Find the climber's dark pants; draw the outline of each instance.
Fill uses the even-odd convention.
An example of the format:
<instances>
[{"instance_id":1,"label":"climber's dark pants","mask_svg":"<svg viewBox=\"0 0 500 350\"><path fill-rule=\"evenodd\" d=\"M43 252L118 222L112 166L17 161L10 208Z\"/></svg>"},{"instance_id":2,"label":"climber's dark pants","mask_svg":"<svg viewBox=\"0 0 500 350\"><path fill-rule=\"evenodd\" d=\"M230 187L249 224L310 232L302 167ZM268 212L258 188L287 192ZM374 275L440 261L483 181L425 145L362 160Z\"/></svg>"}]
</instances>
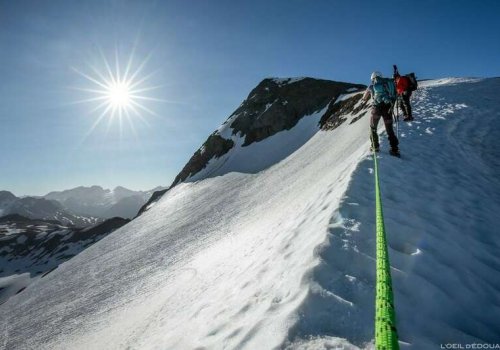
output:
<instances>
[{"instance_id":1,"label":"climber's dark pants","mask_svg":"<svg viewBox=\"0 0 500 350\"><path fill-rule=\"evenodd\" d=\"M400 95L400 98L399 102L402 110L405 117L412 117L412 111L410 101L411 96L412 92L411 91L407 91Z\"/></svg>"},{"instance_id":2,"label":"climber's dark pants","mask_svg":"<svg viewBox=\"0 0 500 350\"><path fill-rule=\"evenodd\" d=\"M383 103L379 105L372 107L370 124L371 130L371 138L374 146L377 148L379 147L379 140L377 130L377 126L379 121L381 117L383 118L390 145L392 149L398 149L399 142L394 132L393 127L393 121L391 113L391 105Z\"/></svg>"}]
</instances>

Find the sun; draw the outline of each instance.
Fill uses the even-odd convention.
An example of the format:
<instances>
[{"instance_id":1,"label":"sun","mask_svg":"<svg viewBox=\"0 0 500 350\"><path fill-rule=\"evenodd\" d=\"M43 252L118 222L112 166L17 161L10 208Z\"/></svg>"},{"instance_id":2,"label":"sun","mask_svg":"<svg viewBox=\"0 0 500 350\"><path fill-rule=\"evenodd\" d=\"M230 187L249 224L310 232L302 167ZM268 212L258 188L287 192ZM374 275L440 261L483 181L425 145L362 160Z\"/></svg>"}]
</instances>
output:
<instances>
[{"instance_id":1,"label":"sun","mask_svg":"<svg viewBox=\"0 0 500 350\"><path fill-rule=\"evenodd\" d=\"M91 115L95 115L95 120L86 137L104 120L108 119L108 130L117 119L121 134L123 121L127 121L135 134L134 120L138 119L147 124L146 115L157 115L147 104L156 101L171 102L146 95L162 86L153 86L148 82L156 73L143 74L150 55L141 61L135 59L133 50L124 66L120 63L118 52L115 52L114 61L107 59L101 50L100 65L88 65L88 70L72 69L84 78L85 86L74 88L85 93L88 97L74 103L84 103L95 104L91 111Z\"/></svg>"},{"instance_id":2,"label":"sun","mask_svg":"<svg viewBox=\"0 0 500 350\"><path fill-rule=\"evenodd\" d=\"M126 82L116 82L108 86L107 93L110 104L115 108L127 108L130 106L131 102L130 84Z\"/></svg>"}]
</instances>

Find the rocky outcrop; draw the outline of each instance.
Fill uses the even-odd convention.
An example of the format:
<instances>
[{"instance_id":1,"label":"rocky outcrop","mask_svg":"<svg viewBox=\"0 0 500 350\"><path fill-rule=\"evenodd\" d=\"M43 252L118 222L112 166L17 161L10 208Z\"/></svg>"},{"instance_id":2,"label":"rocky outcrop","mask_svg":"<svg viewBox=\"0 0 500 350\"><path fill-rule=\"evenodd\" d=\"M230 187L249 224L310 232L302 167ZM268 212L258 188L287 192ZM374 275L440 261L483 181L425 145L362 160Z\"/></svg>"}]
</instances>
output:
<instances>
[{"instance_id":1,"label":"rocky outcrop","mask_svg":"<svg viewBox=\"0 0 500 350\"><path fill-rule=\"evenodd\" d=\"M230 118L234 118L231 124L234 133L245 137L244 146L260 141L281 131L290 129L295 126L301 118L314 112L323 109L326 105L349 89L365 89L364 85L354 84L309 78L295 79L278 79L265 79L254 89L250 93L248 97Z\"/></svg>"},{"instance_id":2,"label":"rocky outcrop","mask_svg":"<svg viewBox=\"0 0 500 350\"><path fill-rule=\"evenodd\" d=\"M148 209L149 209L149 207L161 198L170 188L166 188L168 189L161 190L154 192L150 198L140 209L137 214L137 216L141 215L142 213Z\"/></svg>"},{"instance_id":3,"label":"rocky outcrop","mask_svg":"<svg viewBox=\"0 0 500 350\"><path fill-rule=\"evenodd\" d=\"M351 115L355 115L368 108L370 103L361 100L363 94L359 93L352 96L341 101L331 104L325 113L322 117L320 121L320 126L322 130L332 130L336 128L348 119L344 116ZM360 118L355 118L350 122L352 123L358 120Z\"/></svg>"},{"instance_id":4,"label":"rocky outcrop","mask_svg":"<svg viewBox=\"0 0 500 350\"><path fill-rule=\"evenodd\" d=\"M195 174L204 168L212 158L218 158L226 153L234 146L234 141L226 139L214 132L208 138L204 143L201 148L197 150L175 179L173 185L183 181L191 175Z\"/></svg>"}]
</instances>

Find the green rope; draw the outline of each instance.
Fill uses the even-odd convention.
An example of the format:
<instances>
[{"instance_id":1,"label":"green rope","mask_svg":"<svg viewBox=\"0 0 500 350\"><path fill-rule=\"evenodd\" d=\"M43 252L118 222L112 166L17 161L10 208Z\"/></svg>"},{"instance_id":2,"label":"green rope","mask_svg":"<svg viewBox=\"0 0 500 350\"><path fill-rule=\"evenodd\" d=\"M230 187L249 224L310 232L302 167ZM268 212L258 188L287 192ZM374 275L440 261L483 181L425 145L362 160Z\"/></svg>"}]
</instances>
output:
<instances>
[{"instance_id":1,"label":"green rope","mask_svg":"<svg viewBox=\"0 0 500 350\"><path fill-rule=\"evenodd\" d=\"M377 154L373 152L375 167L375 182L376 204L376 275L375 330L375 346L377 350L399 350L398 338L395 319L395 315L390 267L383 214L381 198L379 180Z\"/></svg>"}]
</instances>

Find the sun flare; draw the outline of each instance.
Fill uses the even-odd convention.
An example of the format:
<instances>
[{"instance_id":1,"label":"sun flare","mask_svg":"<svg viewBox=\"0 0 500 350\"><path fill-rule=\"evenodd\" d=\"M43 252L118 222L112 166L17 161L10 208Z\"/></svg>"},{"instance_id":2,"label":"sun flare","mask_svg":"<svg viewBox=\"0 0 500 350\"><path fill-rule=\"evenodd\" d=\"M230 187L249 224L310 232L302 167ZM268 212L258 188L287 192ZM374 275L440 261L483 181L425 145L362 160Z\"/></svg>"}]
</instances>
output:
<instances>
[{"instance_id":1,"label":"sun flare","mask_svg":"<svg viewBox=\"0 0 500 350\"><path fill-rule=\"evenodd\" d=\"M133 51L125 66L121 66L117 51L115 57L113 68L108 59L101 53L102 60L100 69L94 65L89 65L89 72L85 72L74 68L77 73L86 79L86 87L79 87L75 89L91 95L87 98L76 102L77 103L91 103L95 104L94 108L90 111L93 114L97 113L96 119L87 135L91 133L104 119L108 119L108 129L110 128L114 120L118 120L121 134L123 121L126 120L135 134L135 128L132 120L138 119L147 124L146 115L156 115L156 113L145 104L156 101L165 102L171 102L145 95L148 92L159 88L162 86L149 86L148 81L153 77L154 73L144 75L143 70L149 58L149 56L142 61L135 64Z\"/></svg>"}]
</instances>

